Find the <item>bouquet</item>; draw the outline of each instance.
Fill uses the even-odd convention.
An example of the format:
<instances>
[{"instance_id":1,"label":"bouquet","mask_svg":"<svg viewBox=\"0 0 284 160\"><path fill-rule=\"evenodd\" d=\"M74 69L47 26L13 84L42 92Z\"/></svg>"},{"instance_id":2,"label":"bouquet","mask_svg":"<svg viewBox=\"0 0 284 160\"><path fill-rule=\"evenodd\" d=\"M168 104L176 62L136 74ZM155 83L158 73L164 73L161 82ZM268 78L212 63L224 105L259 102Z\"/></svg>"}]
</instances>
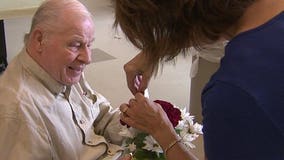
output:
<instances>
[{"instance_id":1,"label":"bouquet","mask_svg":"<svg viewBox=\"0 0 284 160\"><path fill-rule=\"evenodd\" d=\"M124 126L119 134L122 136L126 137L123 145L125 153L131 153L134 160L153 160L151 159L160 160L165 160L165 156L161 147L152 136L146 133L140 132L128 126ZM179 108L168 102L160 100L156 100L153 102L159 103L167 114L168 117L172 124L175 128L177 134L181 137L181 141L188 149L196 147L192 142L202 133L202 125L194 122L194 116L191 116L185 109L181 110Z\"/></svg>"}]
</instances>

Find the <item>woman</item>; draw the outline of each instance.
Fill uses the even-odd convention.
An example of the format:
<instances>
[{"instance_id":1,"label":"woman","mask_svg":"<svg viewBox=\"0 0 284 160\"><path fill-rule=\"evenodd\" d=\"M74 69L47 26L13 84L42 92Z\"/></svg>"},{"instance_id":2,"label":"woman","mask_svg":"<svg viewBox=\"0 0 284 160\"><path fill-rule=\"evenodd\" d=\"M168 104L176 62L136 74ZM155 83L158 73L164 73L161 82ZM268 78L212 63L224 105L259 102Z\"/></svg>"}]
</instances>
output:
<instances>
[{"instance_id":1,"label":"woman","mask_svg":"<svg viewBox=\"0 0 284 160\"><path fill-rule=\"evenodd\" d=\"M120 119L131 126L149 133L157 140L164 150L168 159L197 159L179 143L179 139L161 107L143 96L143 92L147 86L153 73L157 71L159 63L173 59L179 54L185 54L190 47L200 49L204 46L222 40L228 40L225 50L225 55L218 70L211 78L202 93L202 108L205 156L210 160L250 160L254 159L261 160L277 160L284 159L284 106L284 65L283 61L284 55L284 1L280 0L171 0L147 0L143 1L129 0L116 0L115 11L115 26L119 26L131 42L142 51L124 66L127 78L128 87L135 96L128 104L123 104L119 107L123 113Z\"/></svg>"}]
</instances>

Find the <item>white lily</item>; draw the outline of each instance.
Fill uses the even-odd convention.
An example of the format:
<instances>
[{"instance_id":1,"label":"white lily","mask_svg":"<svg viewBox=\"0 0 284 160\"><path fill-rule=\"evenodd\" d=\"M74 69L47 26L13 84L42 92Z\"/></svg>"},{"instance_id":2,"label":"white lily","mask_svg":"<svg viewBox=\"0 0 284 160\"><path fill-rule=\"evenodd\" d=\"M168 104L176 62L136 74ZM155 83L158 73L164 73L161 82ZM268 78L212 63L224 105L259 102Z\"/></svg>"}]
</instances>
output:
<instances>
[{"instance_id":1,"label":"white lily","mask_svg":"<svg viewBox=\"0 0 284 160\"><path fill-rule=\"evenodd\" d=\"M146 136L144 141L143 141L145 145L143 148L144 149L151 151L153 151L159 153L163 153L163 150L162 149L155 139L151 136Z\"/></svg>"},{"instance_id":2,"label":"white lily","mask_svg":"<svg viewBox=\"0 0 284 160\"><path fill-rule=\"evenodd\" d=\"M134 143L130 143L132 144L129 144L128 148L130 152L134 152L136 149L136 145Z\"/></svg>"}]
</instances>

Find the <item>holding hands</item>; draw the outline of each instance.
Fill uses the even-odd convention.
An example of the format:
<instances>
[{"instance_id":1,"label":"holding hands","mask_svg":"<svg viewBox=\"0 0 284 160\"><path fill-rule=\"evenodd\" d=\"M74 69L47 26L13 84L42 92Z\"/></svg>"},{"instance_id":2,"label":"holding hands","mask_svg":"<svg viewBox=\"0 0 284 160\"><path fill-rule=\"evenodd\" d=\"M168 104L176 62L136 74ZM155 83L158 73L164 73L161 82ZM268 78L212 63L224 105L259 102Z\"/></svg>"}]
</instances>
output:
<instances>
[{"instance_id":1,"label":"holding hands","mask_svg":"<svg viewBox=\"0 0 284 160\"><path fill-rule=\"evenodd\" d=\"M129 104L125 103L120 106L121 116L121 121L132 127L140 130L151 135L159 144L165 152L167 159L197 159L191 152L188 152L184 145L180 143L180 137L176 133L175 129L172 124L166 113L160 104L154 102L145 97L144 93L147 88L153 73L155 69L155 67L146 62L148 61L146 55L142 52L138 53L134 58L124 65L124 69L126 74L127 82L128 87L134 96L134 98L130 99L128 103Z\"/></svg>"},{"instance_id":2,"label":"holding hands","mask_svg":"<svg viewBox=\"0 0 284 160\"><path fill-rule=\"evenodd\" d=\"M129 100L129 104L123 104L119 107L122 112L121 116L121 120L130 126L133 127L150 134L154 136L158 134L161 131L169 126L171 126L171 123L167 116L165 112L159 104L151 101L142 94L140 93L136 93L135 95L135 99L131 99Z\"/></svg>"},{"instance_id":3,"label":"holding hands","mask_svg":"<svg viewBox=\"0 0 284 160\"><path fill-rule=\"evenodd\" d=\"M128 104L125 103L120 106L121 113L121 120L128 125L134 128L138 129L151 135L156 139L161 146L163 146L163 139L173 139L177 138L175 132L174 128L172 125L165 112L159 104L149 100L149 99L144 96L144 93L148 85L153 73L154 69L153 67L148 66L147 59L146 55L142 51L134 57L134 58L124 65L124 69L126 74L127 82L128 87L132 93L136 97L129 100Z\"/></svg>"}]
</instances>

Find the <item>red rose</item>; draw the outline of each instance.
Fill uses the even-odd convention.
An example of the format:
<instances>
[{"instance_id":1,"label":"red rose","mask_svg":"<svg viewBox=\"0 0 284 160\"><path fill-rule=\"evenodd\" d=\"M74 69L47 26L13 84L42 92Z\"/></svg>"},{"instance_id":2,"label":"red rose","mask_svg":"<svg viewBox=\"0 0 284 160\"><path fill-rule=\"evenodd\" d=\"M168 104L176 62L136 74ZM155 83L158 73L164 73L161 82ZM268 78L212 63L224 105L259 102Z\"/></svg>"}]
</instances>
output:
<instances>
[{"instance_id":1,"label":"red rose","mask_svg":"<svg viewBox=\"0 0 284 160\"><path fill-rule=\"evenodd\" d=\"M166 113L174 128L175 127L178 125L178 123L181 119L181 111L177 108L176 108L170 103L166 101L160 100L156 100L153 102L155 102L161 105L161 106ZM128 125L121 120L120 119L120 123L123 125L127 125L128 128L130 126Z\"/></svg>"},{"instance_id":2,"label":"red rose","mask_svg":"<svg viewBox=\"0 0 284 160\"><path fill-rule=\"evenodd\" d=\"M163 109L166 113L173 126L175 127L179 124L178 123L181 119L181 111L177 108L174 107L171 103L161 100L156 100L153 102L155 102L161 105Z\"/></svg>"}]
</instances>

